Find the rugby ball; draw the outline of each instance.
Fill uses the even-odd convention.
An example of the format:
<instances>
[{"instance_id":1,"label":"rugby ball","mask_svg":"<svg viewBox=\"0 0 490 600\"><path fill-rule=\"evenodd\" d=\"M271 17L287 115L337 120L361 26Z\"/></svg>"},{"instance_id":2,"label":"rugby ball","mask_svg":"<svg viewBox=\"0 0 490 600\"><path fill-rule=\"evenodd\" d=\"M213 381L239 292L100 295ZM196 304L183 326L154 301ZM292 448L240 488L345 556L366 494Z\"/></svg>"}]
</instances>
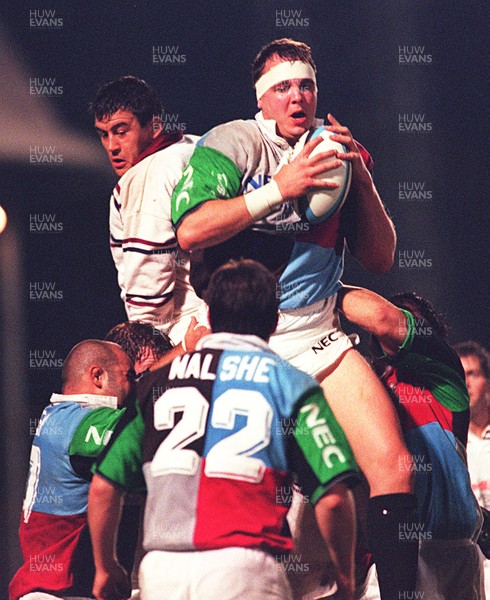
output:
<instances>
[{"instance_id":1,"label":"rugby ball","mask_svg":"<svg viewBox=\"0 0 490 600\"><path fill-rule=\"evenodd\" d=\"M326 171L316 177L338 183L338 188L332 189L319 190L308 194L298 200L298 211L300 215L310 223L314 224L324 221L330 217L341 208L346 198L349 191L351 179L352 169L350 161L342 161L342 165L335 169ZM311 156L334 149L340 152L348 152L347 148L342 144L330 139L331 132L326 130L323 125L313 132L308 141L310 141L319 136L323 137L323 141L311 151ZM337 160L334 156L331 160Z\"/></svg>"}]
</instances>

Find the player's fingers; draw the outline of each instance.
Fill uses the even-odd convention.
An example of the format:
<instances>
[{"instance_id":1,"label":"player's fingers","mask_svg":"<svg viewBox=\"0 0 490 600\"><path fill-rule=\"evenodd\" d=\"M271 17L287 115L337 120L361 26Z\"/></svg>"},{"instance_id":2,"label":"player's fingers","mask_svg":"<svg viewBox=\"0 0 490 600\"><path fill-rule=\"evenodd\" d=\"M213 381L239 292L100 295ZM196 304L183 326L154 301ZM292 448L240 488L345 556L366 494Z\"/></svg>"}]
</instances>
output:
<instances>
[{"instance_id":1,"label":"player's fingers","mask_svg":"<svg viewBox=\"0 0 490 600\"><path fill-rule=\"evenodd\" d=\"M330 113L329 114L328 112L327 117L332 126L340 127L342 126L340 122ZM329 126L327 125L324 127L328 128Z\"/></svg>"},{"instance_id":2,"label":"player's fingers","mask_svg":"<svg viewBox=\"0 0 490 600\"><path fill-rule=\"evenodd\" d=\"M309 164L310 166L314 166L320 162L330 160L337 157L338 151L334 149L330 150L327 150L329 151L319 153L309 159Z\"/></svg>"},{"instance_id":3,"label":"player's fingers","mask_svg":"<svg viewBox=\"0 0 490 600\"><path fill-rule=\"evenodd\" d=\"M360 154L357 152L351 152L343 153L339 152L338 155L337 155L339 159L352 161L353 160L357 160L360 158Z\"/></svg>"},{"instance_id":4,"label":"player's fingers","mask_svg":"<svg viewBox=\"0 0 490 600\"><path fill-rule=\"evenodd\" d=\"M318 178L313 178L309 180L308 191L318 190L325 189L335 189L339 187L339 184L333 181L326 180Z\"/></svg>"},{"instance_id":5,"label":"player's fingers","mask_svg":"<svg viewBox=\"0 0 490 600\"><path fill-rule=\"evenodd\" d=\"M197 324L197 320L195 316L192 316L188 327L187 329L187 333L188 333L192 332L195 328Z\"/></svg>"},{"instance_id":6,"label":"player's fingers","mask_svg":"<svg viewBox=\"0 0 490 600\"><path fill-rule=\"evenodd\" d=\"M327 161L321 162L312 167L309 172L309 175L315 176L328 171L336 169L342 165L342 160L331 160Z\"/></svg>"},{"instance_id":7,"label":"player's fingers","mask_svg":"<svg viewBox=\"0 0 490 600\"><path fill-rule=\"evenodd\" d=\"M320 135L315 138L307 143L306 143L304 147L298 156L303 156L309 157L309 156L313 150L315 148L323 141L323 137Z\"/></svg>"}]
</instances>

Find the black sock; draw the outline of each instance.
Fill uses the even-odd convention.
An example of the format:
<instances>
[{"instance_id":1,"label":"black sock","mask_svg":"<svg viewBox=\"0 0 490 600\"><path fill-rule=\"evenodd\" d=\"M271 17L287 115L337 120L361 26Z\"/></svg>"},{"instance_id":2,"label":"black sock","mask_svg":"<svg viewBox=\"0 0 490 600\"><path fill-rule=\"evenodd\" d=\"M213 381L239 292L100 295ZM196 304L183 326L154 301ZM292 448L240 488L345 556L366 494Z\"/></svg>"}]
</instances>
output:
<instances>
[{"instance_id":1,"label":"black sock","mask_svg":"<svg viewBox=\"0 0 490 600\"><path fill-rule=\"evenodd\" d=\"M368 544L376 565L381 595L381 600L402 600L412 595L415 589L417 570L418 546L416 498L413 494L403 493L398 493L371 497L368 504L367 524Z\"/></svg>"}]
</instances>

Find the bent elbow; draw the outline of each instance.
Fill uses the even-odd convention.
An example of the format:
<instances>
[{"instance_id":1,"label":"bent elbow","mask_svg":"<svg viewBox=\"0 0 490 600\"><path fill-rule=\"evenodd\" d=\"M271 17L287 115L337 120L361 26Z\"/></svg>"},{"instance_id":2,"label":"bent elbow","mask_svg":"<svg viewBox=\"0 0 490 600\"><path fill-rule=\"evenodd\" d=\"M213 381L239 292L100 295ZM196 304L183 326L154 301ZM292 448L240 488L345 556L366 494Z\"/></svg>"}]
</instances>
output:
<instances>
[{"instance_id":1,"label":"bent elbow","mask_svg":"<svg viewBox=\"0 0 490 600\"><path fill-rule=\"evenodd\" d=\"M394 263L394 253L385 253L385 254L373 256L372 255L368 255L364 257L356 257L358 260L366 270L375 275L382 275L390 270Z\"/></svg>"},{"instance_id":2,"label":"bent elbow","mask_svg":"<svg viewBox=\"0 0 490 600\"><path fill-rule=\"evenodd\" d=\"M375 262L373 262L372 267L368 269L374 274L379 275L386 273L390 270L394 263L394 253L386 256L379 259Z\"/></svg>"},{"instance_id":3,"label":"bent elbow","mask_svg":"<svg viewBox=\"0 0 490 600\"><path fill-rule=\"evenodd\" d=\"M185 252L191 252L199 248L199 240L196 236L191 228L182 226L179 227L177 234L177 238L180 248Z\"/></svg>"}]
</instances>

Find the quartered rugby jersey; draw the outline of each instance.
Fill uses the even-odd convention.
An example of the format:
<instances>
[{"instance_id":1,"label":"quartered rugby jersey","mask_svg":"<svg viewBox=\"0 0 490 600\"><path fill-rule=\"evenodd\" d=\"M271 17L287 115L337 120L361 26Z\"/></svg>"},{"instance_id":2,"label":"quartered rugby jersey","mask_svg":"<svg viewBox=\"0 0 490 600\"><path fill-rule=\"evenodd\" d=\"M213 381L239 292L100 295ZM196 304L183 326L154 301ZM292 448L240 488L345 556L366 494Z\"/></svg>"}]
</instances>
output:
<instances>
[{"instance_id":1,"label":"quartered rugby jersey","mask_svg":"<svg viewBox=\"0 0 490 600\"><path fill-rule=\"evenodd\" d=\"M228 240L204 251L204 258L210 272L229 259L251 258L267 266L272 272L281 273L278 283L280 309L285 310L303 307L333 295L340 287L339 280L343 270L344 237L340 229L341 210L322 223L312 225L294 211L293 203L287 202L270 215ZM201 138L172 196L172 220L177 227L188 212L195 210L199 205L208 200L233 198L266 185L277 171L281 162L292 156L293 150L286 140L275 133L276 121L263 119L262 113L257 113L255 120L237 120L216 127ZM370 169L373 160L362 147L361 154ZM322 125L323 121L315 119L312 130Z\"/></svg>"},{"instance_id":2,"label":"quartered rugby jersey","mask_svg":"<svg viewBox=\"0 0 490 600\"><path fill-rule=\"evenodd\" d=\"M134 490L146 483L148 494L146 505L143 543L145 550L183 551L213 549L233 546L261 548L273 552L289 550L293 545L284 519L291 502L292 470L296 473L303 492L314 505L335 482L356 479L357 469L350 447L327 405L321 389L314 379L283 361L261 340L254 336L214 334L202 339L198 351L177 358L169 365L149 375L138 384L138 404L134 416L126 415L127 425L110 444L98 463L97 472L115 484Z\"/></svg>"},{"instance_id":3,"label":"quartered rugby jersey","mask_svg":"<svg viewBox=\"0 0 490 600\"><path fill-rule=\"evenodd\" d=\"M456 354L432 329L427 322L404 310L407 320L408 330L406 339L399 354L394 358L382 377L386 386L394 392L398 401L397 406L406 443L414 458L415 484L420 518L425 527L423 534L426 539L473 539L480 526L481 516L471 486L467 468L465 450L469 420L469 400L462 367Z\"/></svg>"},{"instance_id":4,"label":"quartered rugby jersey","mask_svg":"<svg viewBox=\"0 0 490 600\"><path fill-rule=\"evenodd\" d=\"M103 448L124 411L116 409L116 398L85 394L75 395L53 394L50 405L43 412L31 447L30 466L19 532L21 548L24 562L13 578L9 588L10 599L14 600L32 591L41 591L78 596L90 596L93 581L94 569L86 516L91 465Z\"/></svg>"}]
</instances>

